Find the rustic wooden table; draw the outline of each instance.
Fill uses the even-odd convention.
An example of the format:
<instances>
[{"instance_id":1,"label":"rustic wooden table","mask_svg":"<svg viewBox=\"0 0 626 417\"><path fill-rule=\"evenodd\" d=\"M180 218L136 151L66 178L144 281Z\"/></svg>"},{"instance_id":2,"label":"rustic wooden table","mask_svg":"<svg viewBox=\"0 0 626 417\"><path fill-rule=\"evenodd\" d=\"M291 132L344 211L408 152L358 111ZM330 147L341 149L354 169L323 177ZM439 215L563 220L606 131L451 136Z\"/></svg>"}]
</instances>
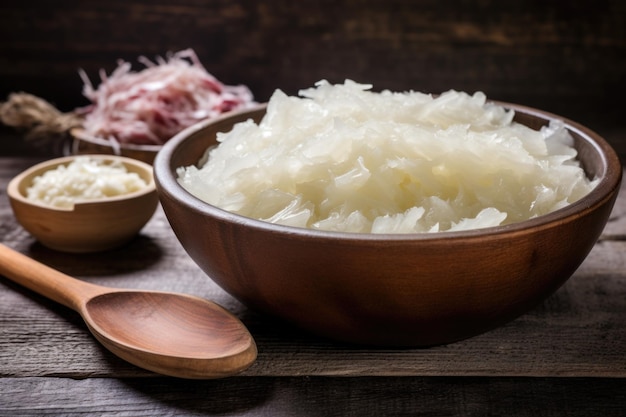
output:
<instances>
[{"instance_id":1,"label":"rustic wooden table","mask_svg":"<svg viewBox=\"0 0 626 417\"><path fill-rule=\"evenodd\" d=\"M247 416L320 415L336 416L395 415L444 415L623 416L626 412L626 195L623 191L603 235L581 267L564 286L537 308L503 327L459 343L426 349L373 349L344 345L317 338L245 308L215 285L187 256L172 232L162 212L158 211L136 240L122 249L92 255L74 255L55 252L40 245L15 222L5 191L9 179L38 160L31 157L0 157L0 242L68 274L87 281L115 287L144 288L190 293L216 301L237 314L249 328L258 343L259 355L255 364L239 376L219 380L191 381L159 376L135 367L113 356L93 339L77 313L45 299L0 277L0 416L43 415L243 415Z\"/></svg>"}]
</instances>

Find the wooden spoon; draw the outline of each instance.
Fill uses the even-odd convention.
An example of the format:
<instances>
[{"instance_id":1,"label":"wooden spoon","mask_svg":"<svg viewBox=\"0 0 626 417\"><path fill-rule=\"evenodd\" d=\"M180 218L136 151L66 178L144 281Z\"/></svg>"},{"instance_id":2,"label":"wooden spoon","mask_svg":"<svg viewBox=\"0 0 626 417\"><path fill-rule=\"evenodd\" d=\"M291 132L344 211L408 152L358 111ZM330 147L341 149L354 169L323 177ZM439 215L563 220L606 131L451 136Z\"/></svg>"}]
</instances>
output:
<instances>
[{"instance_id":1,"label":"wooden spoon","mask_svg":"<svg viewBox=\"0 0 626 417\"><path fill-rule=\"evenodd\" d=\"M78 312L82 317L95 338L114 354L137 366L162 374L182 378L205 379L224 377L235 374L249 367L256 360L257 350L254 340L246 328L235 316L216 304L203 299L183 294L107 288L81 281L59 272L5 246L0 243L0 273L13 281Z\"/></svg>"}]
</instances>

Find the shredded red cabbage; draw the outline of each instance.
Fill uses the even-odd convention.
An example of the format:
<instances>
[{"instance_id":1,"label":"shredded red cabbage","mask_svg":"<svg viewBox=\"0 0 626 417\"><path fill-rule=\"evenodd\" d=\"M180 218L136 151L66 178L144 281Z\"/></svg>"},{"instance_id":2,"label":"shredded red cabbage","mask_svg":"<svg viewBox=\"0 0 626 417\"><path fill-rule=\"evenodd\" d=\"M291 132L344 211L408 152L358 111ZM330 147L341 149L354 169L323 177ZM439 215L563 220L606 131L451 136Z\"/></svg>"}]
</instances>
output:
<instances>
[{"instance_id":1,"label":"shredded red cabbage","mask_svg":"<svg viewBox=\"0 0 626 417\"><path fill-rule=\"evenodd\" d=\"M254 103L252 92L244 85L232 86L224 85L206 70L193 50L188 49L170 55L165 59L159 56L155 63L142 56L138 59L146 68L138 72L131 71L131 63L120 61L117 68L108 76L102 69L100 73L101 83L96 90L82 69L80 75L84 83L83 93L92 103L83 109L84 117L84 129L88 135L115 141L121 144L138 144L161 145L182 130L204 119L218 116L225 112L248 107Z\"/></svg>"}]
</instances>

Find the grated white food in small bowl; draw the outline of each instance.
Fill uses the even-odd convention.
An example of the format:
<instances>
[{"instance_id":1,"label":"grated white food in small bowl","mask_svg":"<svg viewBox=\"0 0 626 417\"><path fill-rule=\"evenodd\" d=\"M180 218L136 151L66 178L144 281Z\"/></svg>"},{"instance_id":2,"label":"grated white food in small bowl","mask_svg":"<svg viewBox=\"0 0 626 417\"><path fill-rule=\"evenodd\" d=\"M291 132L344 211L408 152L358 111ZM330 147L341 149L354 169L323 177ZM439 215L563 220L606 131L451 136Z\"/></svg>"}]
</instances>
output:
<instances>
[{"instance_id":1,"label":"grated white food in small bowl","mask_svg":"<svg viewBox=\"0 0 626 417\"><path fill-rule=\"evenodd\" d=\"M285 225L330 231L372 233L412 233L466 230L514 223L552 212L581 198L592 190L596 182L588 179L577 161L572 137L561 123L554 122L538 131L513 121L514 112L487 101L484 94L449 91L437 97L417 92L373 92L370 86L348 80L342 85L319 81L314 88L300 91L299 97L288 96L278 89L269 100L266 114L259 125L250 120L238 124L229 132L218 135L219 146L209 150L207 161L199 168L192 166L178 168L179 183L193 195L220 208L249 217Z\"/></svg>"},{"instance_id":2,"label":"grated white food in small bowl","mask_svg":"<svg viewBox=\"0 0 626 417\"><path fill-rule=\"evenodd\" d=\"M87 156L79 156L67 165L60 165L54 169L49 170L34 178L31 186L27 188L26 195L29 200L59 208L72 208L75 203L104 198L115 197L128 194L145 188L149 185L137 173L128 171L121 161L109 161L105 159L94 159Z\"/></svg>"}]
</instances>

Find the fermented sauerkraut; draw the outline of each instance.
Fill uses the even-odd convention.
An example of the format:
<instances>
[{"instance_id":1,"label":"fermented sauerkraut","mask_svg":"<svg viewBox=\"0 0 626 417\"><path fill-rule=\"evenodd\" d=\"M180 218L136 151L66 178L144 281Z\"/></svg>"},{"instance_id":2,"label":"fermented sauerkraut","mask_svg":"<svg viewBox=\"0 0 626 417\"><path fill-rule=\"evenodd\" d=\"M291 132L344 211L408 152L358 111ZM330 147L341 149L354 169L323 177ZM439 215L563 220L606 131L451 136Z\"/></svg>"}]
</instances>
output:
<instances>
[{"instance_id":1,"label":"fermented sauerkraut","mask_svg":"<svg viewBox=\"0 0 626 417\"><path fill-rule=\"evenodd\" d=\"M117 160L113 161L91 158L87 156L79 156L67 165L61 165L45 172L41 175L34 178L31 186L26 189L26 197L33 201L59 208L71 208L77 202L123 195L144 189L149 184L136 173L128 171L124 164Z\"/></svg>"},{"instance_id":2,"label":"fermented sauerkraut","mask_svg":"<svg viewBox=\"0 0 626 417\"><path fill-rule=\"evenodd\" d=\"M193 195L225 210L272 223L330 231L373 233L412 233L465 230L514 223L551 212L582 198L595 186L577 162L573 139L561 122L555 121L538 131L513 121L514 112L487 101L485 94L449 91L437 96L414 92L370 91L373 87L348 80L335 85L322 81L292 97L277 89L269 101L266 114L259 125L250 120L235 125L231 131L217 135L219 145L210 150L203 166L179 167L179 182Z\"/></svg>"}]
</instances>

